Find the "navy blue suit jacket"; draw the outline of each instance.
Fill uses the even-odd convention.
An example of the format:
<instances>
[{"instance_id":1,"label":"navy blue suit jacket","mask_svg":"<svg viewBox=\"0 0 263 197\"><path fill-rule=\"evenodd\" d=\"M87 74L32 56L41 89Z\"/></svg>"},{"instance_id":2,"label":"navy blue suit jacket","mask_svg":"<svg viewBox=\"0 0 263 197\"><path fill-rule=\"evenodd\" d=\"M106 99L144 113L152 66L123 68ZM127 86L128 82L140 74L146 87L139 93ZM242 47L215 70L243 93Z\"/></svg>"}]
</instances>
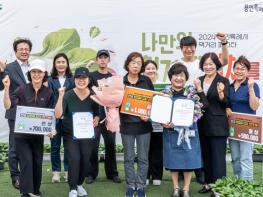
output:
<instances>
[{"instance_id":1,"label":"navy blue suit jacket","mask_svg":"<svg viewBox=\"0 0 263 197\"><path fill-rule=\"evenodd\" d=\"M22 71L21 67L18 62L17 59L16 61L9 63L4 71L5 72L0 72L0 90L3 90L4 88L2 81L5 76L5 75L9 75L10 81L10 89L9 87L10 98L14 91L21 85L26 85L26 83L27 83ZM15 107L9 108L11 109L6 110L5 117L6 118L10 120L15 120L15 114L16 112Z\"/></svg>"}]
</instances>

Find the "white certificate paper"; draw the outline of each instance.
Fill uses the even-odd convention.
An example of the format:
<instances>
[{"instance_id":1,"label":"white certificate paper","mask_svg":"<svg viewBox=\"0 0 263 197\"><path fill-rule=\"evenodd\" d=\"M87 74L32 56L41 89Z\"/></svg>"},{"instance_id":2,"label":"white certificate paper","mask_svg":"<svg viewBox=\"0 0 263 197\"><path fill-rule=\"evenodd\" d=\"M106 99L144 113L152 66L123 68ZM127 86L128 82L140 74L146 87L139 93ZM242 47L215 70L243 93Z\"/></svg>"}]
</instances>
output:
<instances>
[{"instance_id":1,"label":"white certificate paper","mask_svg":"<svg viewBox=\"0 0 263 197\"><path fill-rule=\"evenodd\" d=\"M178 99L174 101L173 111L173 115L172 122L175 126L184 126L188 127L192 125L193 124L194 108L194 103L192 100L184 99Z\"/></svg>"},{"instance_id":2,"label":"white certificate paper","mask_svg":"<svg viewBox=\"0 0 263 197\"><path fill-rule=\"evenodd\" d=\"M172 99L171 98L166 96L154 95L153 97L151 111L150 119L155 122L161 123L165 124L170 122L171 120L172 103Z\"/></svg>"},{"instance_id":3,"label":"white certificate paper","mask_svg":"<svg viewBox=\"0 0 263 197\"><path fill-rule=\"evenodd\" d=\"M152 104L151 113L150 117L152 121L165 124L168 123L172 122L175 126L184 126L188 127L192 125L193 121L194 111L194 103L192 100L184 99L178 99L174 101L169 97L165 96L156 95L153 97Z\"/></svg>"},{"instance_id":4,"label":"white certificate paper","mask_svg":"<svg viewBox=\"0 0 263 197\"><path fill-rule=\"evenodd\" d=\"M93 121L93 117L92 113L88 112L75 112L77 113L73 113L73 134L74 138L79 139L83 139L94 138L94 132Z\"/></svg>"}]
</instances>

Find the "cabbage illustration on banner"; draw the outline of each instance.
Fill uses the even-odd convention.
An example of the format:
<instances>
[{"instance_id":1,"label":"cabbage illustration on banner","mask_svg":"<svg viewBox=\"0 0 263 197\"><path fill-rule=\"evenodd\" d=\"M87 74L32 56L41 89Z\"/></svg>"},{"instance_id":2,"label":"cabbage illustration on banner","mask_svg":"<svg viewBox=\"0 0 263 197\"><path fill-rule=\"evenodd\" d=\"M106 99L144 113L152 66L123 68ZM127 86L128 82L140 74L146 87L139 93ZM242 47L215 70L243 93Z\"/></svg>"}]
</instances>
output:
<instances>
[{"instance_id":1,"label":"cabbage illustration on banner","mask_svg":"<svg viewBox=\"0 0 263 197\"><path fill-rule=\"evenodd\" d=\"M73 70L73 73L75 69L82 66L87 66L90 70L91 72L97 70L98 66L98 65L94 63L96 58L96 55L97 51L93 49L89 48L80 48L80 38L79 34L76 29L72 28L73 29L68 29L64 28L57 31L47 34L43 41L42 45L43 47L42 51L37 53L32 54L32 56L36 57L52 59L56 54L60 53L64 53L68 56L70 63L72 72ZM97 37L100 33L100 29L97 27L93 26L92 28L91 26L89 33L91 38L93 38Z\"/></svg>"}]
</instances>

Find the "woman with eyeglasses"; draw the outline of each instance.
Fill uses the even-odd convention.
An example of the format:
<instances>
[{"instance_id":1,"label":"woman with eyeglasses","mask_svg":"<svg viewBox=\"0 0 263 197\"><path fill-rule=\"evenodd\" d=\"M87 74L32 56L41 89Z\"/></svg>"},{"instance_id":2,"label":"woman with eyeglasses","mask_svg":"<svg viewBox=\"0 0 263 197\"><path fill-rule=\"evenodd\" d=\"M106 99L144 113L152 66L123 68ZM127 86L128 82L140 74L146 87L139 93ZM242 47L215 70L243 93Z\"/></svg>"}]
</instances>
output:
<instances>
[{"instance_id":1,"label":"woman with eyeglasses","mask_svg":"<svg viewBox=\"0 0 263 197\"><path fill-rule=\"evenodd\" d=\"M124 148L124 163L125 175L127 186L127 191L125 195L127 197L134 197L136 190L138 197L145 197L145 189L148 170L148 156L150 140L150 134L152 130L152 126L150 122L148 117L144 116L139 117L127 114L120 113L120 117L121 123L120 131ZM154 89L153 85L151 81L147 76L141 75L142 71L142 67L144 63L144 60L141 54L137 52L131 52L128 56L125 62L124 68L127 72L123 79L125 85L143 89L152 90ZM135 141L136 143L138 162L137 172L135 171L134 166L135 154L134 150L135 146Z\"/></svg>"},{"instance_id":2,"label":"woman with eyeglasses","mask_svg":"<svg viewBox=\"0 0 263 197\"><path fill-rule=\"evenodd\" d=\"M259 104L260 94L260 90L258 84L254 82L253 78L248 78L248 73L251 67L250 63L244 56L240 56L234 64L233 69L235 77L235 81L230 85L230 105L231 107L227 109L228 115L231 115L232 112L236 112L249 114L253 114L255 115L260 103ZM233 170L236 177L248 180L253 180L253 161L252 157L253 151L253 144L248 142L239 141L231 139L229 139L229 142L231 154Z\"/></svg>"}]
</instances>

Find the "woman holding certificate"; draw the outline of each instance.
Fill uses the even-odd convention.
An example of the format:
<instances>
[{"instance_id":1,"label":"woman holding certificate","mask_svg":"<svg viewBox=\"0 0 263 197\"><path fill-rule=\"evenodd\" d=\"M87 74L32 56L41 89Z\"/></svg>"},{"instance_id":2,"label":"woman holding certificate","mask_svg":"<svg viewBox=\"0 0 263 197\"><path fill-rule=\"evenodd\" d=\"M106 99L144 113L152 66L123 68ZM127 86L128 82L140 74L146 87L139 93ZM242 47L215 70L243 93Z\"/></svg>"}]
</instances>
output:
<instances>
[{"instance_id":1,"label":"woman holding certificate","mask_svg":"<svg viewBox=\"0 0 263 197\"><path fill-rule=\"evenodd\" d=\"M240 56L233 66L234 76L235 74L235 80L230 86L230 105L232 109L228 108L228 115L231 115L232 111L241 113L250 114L256 114L256 110L258 109L259 105L260 92L259 87L254 81L253 79L248 79L248 73L251 67L250 63L244 56ZM253 180L253 161L252 157L253 151L253 144L248 142L240 141L232 139L229 139L230 148L231 152L232 162L234 174L238 177L248 180Z\"/></svg>"},{"instance_id":2,"label":"woman holding certificate","mask_svg":"<svg viewBox=\"0 0 263 197\"><path fill-rule=\"evenodd\" d=\"M145 116L140 117L122 113L120 115L121 124L120 131L124 148L124 161L125 175L127 186L127 191L125 195L127 197L134 197L136 190L138 197L145 197L145 190L148 168L148 156L150 140L150 134L152 130L151 122L148 121L149 118ZM127 58L125 62L124 68L128 73L124 76L123 80L125 85L145 89L152 90L154 89L153 85L151 81L147 76L141 75L142 69L142 65L145 63L141 54L137 52L132 52ZM137 173L135 172L134 165L135 154L134 150L135 146L135 140L137 149L138 163Z\"/></svg>"},{"instance_id":3,"label":"woman holding certificate","mask_svg":"<svg viewBox=\"0 0 263 197\"><path fill-rule=\"evenodd\" d=\"M222 76L217 72L222 66L222 65L218 57L215 53L207 53L202 56L200 63L200 69L206 74L198 79L201 81L201 87L205 94L209 104L203 116L198 123L200 136L200 140L202 148L202 152L204 163L205 179L205 183L203 188L198 193L207 193L211 190L208 184L213 183L218 179L226 176L226 144L228 133L228 121L226 113L226 109L229 103L229 83L228 79Z\"/></svg>"},{"instance_id":4,"label":"woman holding certificate","mask_svg":"<svg viewBox=\"0 0 263 197\"><path fill-rule=\"evenodd\" d=\"M75 88L70 90L65 93L65 87L59 88L59 97L55 109L55 115L57 119L63 116L62 123L62 135L65 140L65 144L68 149L68 158L69 162L68 171L68 181L70 189L69 197L86 196L87 194L86 190L84 189L82 185L87 174L88 170L90 167L90 160L91 152L94 141L94 127L98 126L99 116L99 108L98 104L93 101L90 97L91 93L90 86L90 79L89 70L84 67L80 67L75 70L74 80L75 84Z\"/></svg>"},{"instance_id":5,"label":"woman holding certificate","mask_svg":"<svg viewBox=\"0 0 263 197\"><path fill-rule=\"evenodd\" d=\"M15 137L16 149L19 157L21 174L20 177L20 192L22 197L37 196L41 195L40 189L42 176L43 146L44 142L44 135L15 133ZM12 106L24 106L46 108L54 108L54 100L52 91L42 84L47 80L47 75L45 62L41 60L36 59L32 61L31 60L29 70L27 74L29 83L25 85L20 86L9 99L9 94L10 80L8 75L3 79L3 83L5 87L4 96L4 105L7 110ZM49 132L49 137L53 137L53 133Z\"/></svg>"},{"instance_id":6,"label":"woman holding certificate","mask_svg":"<svg viewBox=\"0 0 263 197\"><path fill-rule=\"evenodd\" d=\"M201 117L202 113L201 110L204 105L202 103L206 102L205 96L202 90L200 92L200 85L196 83L197 92L193 86L185 86L186 81L188 80L189 76L186 66L180 63L177 63L172 66L168 72L168 76L171 82L172 87L161 92L169 95L174 103L171 111L173 111L173 117L171 122L163 124L164 129L163 134L163 151L164 167L171 172L172 179L173 183L173 192L171 197L189 197L190 195L189 191L191 182L192 172L196 169L201 168L201 154L200 145L197 127L197 120ZM175 112L179 107L174 106L179 102L183 103L183 108L188 108L186 103L190 103L192 107L188 110L190 113L189 118L184 112L184 115L178 115L181 116L187 116L186 118L190 120L186 125L182 122L174 121L182 118L180 117L176 117ZM184 184L183 191L179 188L178 178L179 172L183 172L184 178Z\"/></svg>"}]
</instances>

